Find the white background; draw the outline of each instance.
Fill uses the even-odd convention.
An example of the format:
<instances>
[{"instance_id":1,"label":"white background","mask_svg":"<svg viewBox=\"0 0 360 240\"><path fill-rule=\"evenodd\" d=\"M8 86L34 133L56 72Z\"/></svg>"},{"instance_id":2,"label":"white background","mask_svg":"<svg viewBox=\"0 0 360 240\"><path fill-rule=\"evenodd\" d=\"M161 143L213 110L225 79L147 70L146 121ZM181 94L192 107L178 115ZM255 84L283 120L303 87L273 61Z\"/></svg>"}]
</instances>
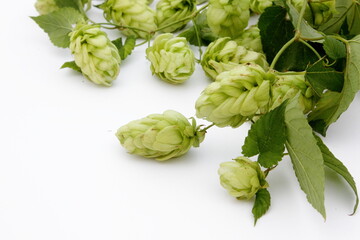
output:
<instances>
[{"instance_id":1,"label":"white background","mask_svg":"<svg viewBox=\"0 0 360 240\"><path fill-rule=\"evenodd\" d=\"M360 213L349 217L355 200L352 191L343 180L331 172L327 172L326 195L327 221L323 219L308 203L295 178L290 161L287 157L268 177L272 199L271 210L254 225L251 210L253 201L239 201L233 198L220 186L217 171L219 164L238 156L249 126L245 125L237 129L225 128L211 128L200 148L192 149L186 156L162 163L128 154L120 145L114 134L118 128L132 120L173 108L188 117L195 115L194 103L200 93L210 82L198 66L194 75L183 85L173 86L159 80L150 74L149 63L145 58L145 47L136 48L132 55L122 63L120 75L112 87L98 87L70 69L58 69L65 61L73 61L68 49L62 49L52 46L46 34L28 17L38 15L33 6L35 1L2 1L0 41L0 72L1 76L0 99L0 240L96 240L140 240L229 239L355 239L360 225ZM358 94L349 109L329 130L325 142L333 152L348 167L356 182L360 183L360 112L360 98ZM94 10L92 16L101 15L100 11ZM112 33L111 38L117 37L117 33Z\"/></svg>"}]
</instances>

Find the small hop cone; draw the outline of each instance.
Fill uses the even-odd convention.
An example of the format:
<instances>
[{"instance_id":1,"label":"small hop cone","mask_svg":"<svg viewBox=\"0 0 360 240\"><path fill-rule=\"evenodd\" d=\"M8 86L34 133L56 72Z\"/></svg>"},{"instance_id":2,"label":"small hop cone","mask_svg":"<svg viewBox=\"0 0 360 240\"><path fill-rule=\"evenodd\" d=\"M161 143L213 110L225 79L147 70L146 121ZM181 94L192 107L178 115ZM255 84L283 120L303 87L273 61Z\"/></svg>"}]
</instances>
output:
<instances>
[{"instance_id":1,"label":"small hop cone","mask_svg":"<svg viewBox=\"0 0 360 240\"><path fill-rule=\"evenodd\" d=\"M235 161L221 163L219 168L218 173L220 177L220 182L223 187L228 191L230 195L239 199L251 199L260 189L267 188L268 184L265 179L265 174L261 169L258 163L244 157L239 157L235 159Z\"/></svg>"},{"instance_id":2,"label":"small hop cone","mask_svg":"<svg viewBox=\"0 0 360 240\"><path fill-rule=\"evenodd\" d=\"M208 24L210 28L214 34L220 37L227 37L234 38L238 37L241 33L247 26L249 21L250 15L249 4L249 0L210 0L207 12L207 18Z\"/></svg>"},{"instance_id":3,"label":"small hop cone","mask_svg":"<svg viewBox=\"0 0 360 240\"><path fill-rule=\"evenodd\" d=\"M275 76L271 73L267 73L260 66L253 64L243 64L229 71L223 72L217 76L216 81L212 83L202 92L195 105L197 117L205 119L220 127L230 126L234 128L239 126L256 114L264 113L268 111L268 106L270 99L270 86Z\"/></svg>"},{"instance_id":4,"label":"small hop cone","mask_svg":"<svg viewBox=\"0 0 360 240\"><path fill-rule=\"evenodd\" d=\"M110 41L105 32L101 31L99 26L95 25L89 25L79 22L70 34L70 49L74 57L76 65L81 69L82 74L94 83L107 86L111 86L113 80L115 80L119 73L121 60L116 46Z\"/></svg>"},{"instance_id":5,"label":"small hop cone","mask_svg":"<svg viewBox=\"0 0 360 240\"><path fill-rule=\"evenodd\" d=\"M127 26L140 29L142 30L134 30L127 28L121 29L123 34L127 36L133 35L134 36L146 39L149 37L149 33L156 30L155 17L155 13L148 5L147 0L107 0L107 1L99 6L99 7L103 9L105 18L109 21L112 21L116 24L123 26Z\"/></svg>"},{"instance_id":6,"label":"small hop cone","mask_svg":"<svg viewBox=\"0 0 360 240\"><path fill-rule=\"evenodd\" d=\"M192 146L197 147L203 141L205 132L198 129L201 126L197 126L195 121L193 118L191 125L189 122L182 114L172 110L168 110L161 114L153 114L141 119L132 121L118 129L116 135L122 145L129 153L138 155L147 158L153 158L159 161L163 161L183 155L188 152Z\"/></svg>"},{"instance_id":7,"label":"small hop cone","mask_svg":"<svg viewBox=\"0 0 360 240\"><path fill-rule=\"evenodd\" d=\"M179 84L185 82L191 76L195 69L195 58L193 53L188 43L185 38L181 37L175 37L170 33L166 33L159 35L155 38L152 46L146 49L146 57L151 63L150 67L153 74L154 74L164 81L174 84Z\"/></svg>"},{"instance_id":8,"label":"small hop cone","mask_svg":"<svg viewBox=\"0 0 360 240\"><path fill-rule=\"evenodd\" d=\"M161 28L166 26L170 24L172 25L161 30L161 31L166 32L174 32L179 30L183 28L190 20L190 19L186 21L177 23L178 24L172 24L173 23L182 19L188 17L195 12L196 8L196 0L160 0L156 6L156 22L158 27Z\"/></svg>"},{"instance_id":9,"label":"small hop cone","mask_svg":"<svg viewBox=\"0 0 360 240\"><path fill-rule=\"evenodd\" d=\"M277 75L273 85L271 87L271 109L273 109L280 105L286 100L295 97L300 92L299 99L300 106L304 109L304 113L308 113L311 109L312 110L316 102L314 93L309 83L305 81L305 77L304 73L289 72L286 76L286 74Z\"/></svg>"},{"instance_id":10,"label":"small hop cone","mask_svg":"<svg viewBox=\"0 0 360 240\"><path fill-rule=\"evenodd\" d=\"M329 1L321 0L311 0L309 3L311 9L313 14L314 21L314 25L317 26L324 24L326 22L337 12L335 7L336 1L334 0L327 0Z\"/></svg>"},{"instance_id":11,"label":"small hop cone","mask_svg":"<svg viewBox=\"0 0 360 240\"><path fill-rule=\"evenodd\" d=\"M55 0L37 0L35 4L35 7L37 11L40 15L45 15L55 11L59 9L59 8L56 4Z\"/></svg>"},{"instance_id":12,"label":"small hop cone","mask_svg":"<svg viewBox=\"0 0 360 240\"><path fill-rule=\"evenodd\" d=\"M228 71L236 67L240 64L250 63L257 64L266 70L268 69L268 64L266 60L265 55L261 53L249 50L232 40L228 37L223 37L225 38L220 38L211 43L207 48L203 56L201 63L203 69L206 73L209 76L214 80L221 72Z\"/></svg>"},{"instance_id":13,"label":"small hop cone","mask_svg":"<svg viewBox=\"0 0 360 240\"><path fill-rule=\"evenodd\" d=\"M258 14L260 14L264 12L266 8L267 8L273 5L273 0L250 0L250 9L254 12Z\"/></svg>"},{"instance_id":14,"label":"small hop cone","mask_svg":"<svg viewBox=\"0 0 360 240\"><path fill-rule=\"evenodd\" d=\"M255 25L254 25L244 30L238 38L234 39L238 44L239 45L245 47L246 49L261 53L262 52L263 52L262 46L260 33L260 29Z\"/></svg>"}]
</instances>

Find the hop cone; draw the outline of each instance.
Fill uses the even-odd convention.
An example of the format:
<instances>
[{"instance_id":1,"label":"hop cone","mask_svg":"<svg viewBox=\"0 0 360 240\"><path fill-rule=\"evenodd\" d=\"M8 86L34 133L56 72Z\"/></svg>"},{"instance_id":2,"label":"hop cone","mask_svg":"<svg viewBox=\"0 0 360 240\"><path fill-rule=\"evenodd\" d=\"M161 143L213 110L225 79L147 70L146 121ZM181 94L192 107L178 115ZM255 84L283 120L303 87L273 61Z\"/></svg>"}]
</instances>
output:
<instances>
[{"instance_id":1,"label":"hop cone","mask_svg":"<svg viewBox=\"0 0 360 240\"><path fill-rule=\"evenodd\" d=\"M315 97L309 83L306 82L304 73L289 72L287 75L277 75L275 82L271 87L272 98L271 99L271 109L272 109L278 106L287 99L290 99L294 97L300 92L299 100L300 104L303 108L305 114L314 108L313 107L315 104Z\"/></svg>"},{"instance_id":2,"label":"hop cone","mask_svg":"<svg viewBox=\"0 0 360 240\"><path fill-rule=\"evenodd\" d=\"M207 12L207 16L208 24L214 34L220 37L228 37L235 38L239 36L243 30L247 27L250 16L249 4L249 0L209 0L209 6Z\"/></svg>"},{"instance_id":3,"label":"hop cone","mask_svg":"<svg viewBox=\"0 0 360 240\"><path fill-rule=\"evenodd\" d=\"M123 34L128 35L126 36L132 35L143 38L145 39L149 37L149 32L156 30L155 17L155 12L146 4L148 4L146 0L107 0L107 1L99 6L99 7L103 9L105 18L109 21L113 20L112 21L117 24L123 26L127 26L140 29L142 30L135 30L128 28L121 29Z\"/></svg>"},{"instance_id":4,"label":"hop cone","mask_svg":"<svg viewBox=\"0 0 360 240\"><path fill-rule=\"evenodd\" d=\"M259 189L266 188L269 186L265 179L265 175L257 162L254 162L247 158L243 157L239 157L235 159L235 161L221 163L218 172L220 176L220 182L223 187L228 190L229 194L239 199L250 199L256 194Z\"/></svg>"},{"instance_id":5,"label":"hop cone","mask_svg":"<svg viewBox=\"0 0 360 240\"><path fill-rule=\"evenodd\" d=\"M87 25L79 22L70 34L70 50L74 56L76 65L79 66L84 76L85 76L94 83L107 86L111 86L112 81L115 80L119 73L120 68L119 65L121 61L118 50L114 44L112 44L105 33L101 31L99 26L93 25Z\"/></svg>"},{"instance_id":6,"label":"hop cone","mask_svg":"<svg viewBox=\"0 0 360 240\"><path fill-rule=\"evenodd\" d=\"M45 15L50 13L59 9L60 8L56 5L55 0L37 0L35 4L35 7L37 11L40 15Z\"/></svg>"},{"instance_id":7,"label":"hop cone","mask_svg":"<svg viewBox=\"0 0 360 240\"><path fill-rule=\"evenodd\" d=\"M323 0L311 0L309 4L313 14L314 21L314 25L317 26L318 26L328 21L333 15L333 14L337 12L335 8L335 5L336 1L334 0L327 0L329 1Z\"/></svg>"},{"instance_id":8,"label":"hop cone","mask_svg":"<svg viewBox=\"0 0 360 240\"><path fill-rule=\"evenodd\" d=\"M252 25L254 26L251 26L242 32L238 38L234 39L238 44L250 50L257 52L262 52L262 46L260 33L260 29L255 25Z\"/></svg>"},{"instance_id":9,"label":"hop cone","mask_svg":"<svg viewBox=\"0 0 360 240\"><path fill-rule=\"evenodd\" d=\"M210 84L202 93L196 102L196 113L197 117L206 119L220 127L230 126L235 128L239 126L248 119L259 113L267 112L270 99L270 87L271 83L274 79L274 75L266 72L259 66L254 64L250 65L243 64L229 71L223 72L217 76L216 81Z\"/></svg>"},{"instance_id":10,"label":"hop cone","mask_svg":"<svg viewBox=\"0 0 360 240\"><path fill-rule=\"evenodd\" d=\"M158 27L161 28L180 20L190 16L196 9L196 0L160 0L156 6L156 22ZM182 22L177 23L163 29L161 30L164 32L174 32L184 27L190 20Z\"/></svg>"},{"instance_id":11,"label":"hop cone","mask_svg":"<svg viewBox=\"0 0 360 240\"><path fill-rule=\"evenodd\" d=\"M157 75L160 79L173 84L177 84L182 83L188 79L195 70L195 58L193 53L184 37L173 37L173 34L169 33L165 33L156 37L154 41L152 46L146 49L146 57L151 63L150 67L153 74Z\"/></svg>"},{"instance_id":12,"label":"hop cone","mask_svg":"<svg viewBox=\"0 0 360 240\"><path fill-rule=\"evenodd\" d=\"M188 152L191 146L198 147L203 140L205 132L199 130L194 119L192 120L192 124L181 114L175 111L169 110L161 114L153 114L141 119L132 121L118 129L116 135L123 147L130 153L142 156L148 158L154 158L162 162L171 158L178 157Z\"/></svg>"},{"instance_id":13,"label":"hop cone","mask_svg":"<svg viewBox=\"0 0 360 240\"><path fill-rule=\"evenodd\" d=\"M242 46L241 46L236 42L232 40L228 37L223 37L225 38L220 38L210 44L206 50L203 56L201 63L203 69L211 78L215 79L217 75L222 72L230 70L240 64L247 63L254 63L259 65L267 71L268 65L264 54L249 50Z\"/></svg>"},{"instance_id":14,"label":"hop cone","mask_svg":"<svg viewBox=\"0 0 360 240\"><path fill-rule=\"evenodd\" d=\"M273 5L273 0L250 0L250 9L254 12L260 14L264 12L266 8L267 8Z\"/></svg>"}]
</instances>

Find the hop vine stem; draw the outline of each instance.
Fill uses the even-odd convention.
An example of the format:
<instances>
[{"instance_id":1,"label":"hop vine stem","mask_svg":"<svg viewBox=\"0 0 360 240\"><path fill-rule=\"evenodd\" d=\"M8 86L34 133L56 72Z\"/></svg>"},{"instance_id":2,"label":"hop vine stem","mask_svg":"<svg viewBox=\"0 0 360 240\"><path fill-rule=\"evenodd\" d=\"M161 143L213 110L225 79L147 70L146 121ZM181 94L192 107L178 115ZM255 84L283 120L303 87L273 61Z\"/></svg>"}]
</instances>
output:
<instances>
[{"instance_id":1,"label":"hop vine stem","mask_svg":"<svg viewBox=\"0 0 360 240\"><path fill-rule=\"evenodd\" d=\"M301 25L305 12L308 2L308 0L303 0L303 4L301 9L299 15L298 21L295 28L295 33L293 37L285 44L282 47L278 52L274 58L270 66L270 69L274 69L277 62L281 56L290 45L296 41L298 41L302 43L315 53L315 54L319 59L323 58L320 55L306 40L320 40L324 38L308 39L302 38L300 28L301 30Z\"/></svg>"}]
</instances>

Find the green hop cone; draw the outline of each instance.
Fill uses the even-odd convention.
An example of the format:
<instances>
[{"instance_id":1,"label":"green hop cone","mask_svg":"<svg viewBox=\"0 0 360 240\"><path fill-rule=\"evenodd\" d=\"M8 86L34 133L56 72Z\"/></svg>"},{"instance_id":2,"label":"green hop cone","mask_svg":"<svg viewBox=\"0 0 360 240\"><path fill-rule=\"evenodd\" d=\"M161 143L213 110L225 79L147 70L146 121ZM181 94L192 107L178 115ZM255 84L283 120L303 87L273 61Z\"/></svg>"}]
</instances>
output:
<instances>
[{"instance_id":1,"label":"green hop cone","mask_svg":"<svg viewBox=\"0 0 360 240\"><path fill-rule=\"evenodd\" d=\"M163 29L160 31L167 32L174 32L183 28L191 19L173 24L171 24L180 20L190 16L195 12L196 8L196 0L160 0L156 6L156 22L158 27ZM172 25L168 26L170 24Z\"/></svg>"},{"instance_id":2,"label":"green hop cone","mask_svg":"<svg viewBox=\"0 0 360 240\"><path fill-rule=\"evenodd\" d=\"M218 172L220 176L220 182L223 187L228 191L230 195L239 199L250 199L256 194L258 190L269 187L265 179L265 174L261 169L258 163L244 157L239 157L233 160L236 161L221 163Z\"/></svg>"},{"instance_id":3,"label":"green hop cone","mask_svg":"<svg viewBox=\"0 0 360 240\"><path fill-rule=\"evenodd\" d=\"M257 52L263 52L262 47L260 32L260 29L256 26L258 25L254 25L244 30L238 38L234 39L238 44L239 45L244 47L250 50Z\"/></svg>"},{"instance_id":4,"label":"green hop cone","mask_svg":"<svg viewBox=\"0 0 360 240\"><path fill-rule=\"evenodd\" d=\"M100 27L96 25L89 25L79 22L70 34L70 49L74 57L76 65L81 69L82 74L94 83L107 86L111 86L113 80L115 80L119 73L121 60L116 46L110 41L105 32L101 31Z\"/></svg>"},{"instance_id":5,"label":"green hop cone","mask_svg":"<svg viewBox=\"0 0 360 240\"><path fill-rule=\"evenodd\" d=\"M207 12L207 18L208 24L210 28L214 34L220 37L229 37L234 38L238 37L241 33L247 26L249 21L250 15L249 4L249 0L210 0Z\"/></svg>"},{"instance_id":6,"label":"green hop cone","mask_svg":"<svg viewBox=\"0 0 360 240\"><path fill-rule=\"evenodd\" d=\"M125 27L121 29L122 33L128 36L133 35L142 38L146 39L149 37L149 33L156 30L155 17L155 12L146 4L148 4L146 0L108 0L99 6L99 7L104 10L104 14L105 18L109 21L113 21L114 23ZM131 27L137 29L125 28L126 26Z\"/></svg>"},{"instance_id":7,"label":"green hop cone","mask_svg":"<svg viewBox=\"0 0 360 240\"><path fill-rule=\"evenodd\" d=\"M139 155L148 158L153 158L159 161L163 161L183 155L188 152L192 146L197 147L203 140L205 135L205 131L201 131L192 117L192 124L181 114L172 110L168 110L161 114L153 114L141 119L132 121L118 129L116 135L122 145L129 153Z\"/></svg>"},{"instance_id":8,"label":"green hop cone","mask_svg":"<svg viewBox=\"0 0 360 240\"><path fill-rule=\"evenodd\" d=\"M300 105L304 109L304 113L306 113L313 109L316 102L314 93L309 83L305 81L305 76L303 72L289 72L286 74L279 74L277 75L273 85L271 87L271 109L274 109L286 100L294 97L299 93L299 101Z\"/></svg>"},{"instance_id":9,"label":"green hop cone","mask_svg":"<svg viewBox=\"0 0 360 240\"><path fill-rule=\"evenodd\" d=\"M195 105L197 117L205 119L220 127L230 126L234 128L239 126L247 120L252 118L254 115L267 112L270 99L270 86L275 77L272 73L265 72L260 66L253 64L243 64L229 71L223 72L218 75L215 82L211 83L201 94L197 100Z\"/></svg>"},{"instance_id":10,"label":"green hop cone","mask_svg":"<svg viewBox=\"0 0 360 240\"><path fill-rule=\"evenodd\" d=\"M45 15L55 11L59 9L59 8L56 3L55 0L37 0L35 4L35 7L37 11L40 15Z\"/></svg>"},{"instance_id":11,"label":"green hop cone","mask_svg":"<svg viewBox=\"0 0 360 240\"><path fill-rule=\"evenodd\" d=\"M191 76L195 69L195 58L193 53L189 45L184 37L175 37L170 33L165 33L157 36L154 40L152 46L146 49L146 57L151 63L150 67L153 74L154 74L164 81L174 84L179 84L185 82Z\"/></svg>"},{"instance_id":12,"label":"green hop cone","mask_svg":"<svg viewBox=\"0 0 360 240\"><path fill-rule=\"evenodd\" d=\"M260 65L264 70L268 70L268 64L264 54L249 50L244 47L240 45L235 41L231 40L228 36L223 38L220 38L211 43L207 48L203 56L201 63L203 69L207 75L214 79L216 78L216 76L222 72L230 70L240 64L248 63L252 63Z\"/></svg>"},{"instance_id":13,"label":"green hop cone","mask_svg":"<svg viewBox=\"0 0 360 240\"><path fill-rule=\"evenodd\" d=\"M337 12L335 7L336 1L334 0L327 0L329 1L323 0L311 0L309 3L312 13L313 13L314 25L317 26L324 24L326 22Z\"/></svg>"},{"instance_id":14,"label":"green hop cone","mask_svg":"<svg viewBox=\"0 0 360 240\"><path fill-rule=\"evenodd\" d=\"M273 5L273 0L250 0L250 9L254 12L258 14L260 14L264 12L266 8L267 8Z\"/></svg>"}]
</instances>

